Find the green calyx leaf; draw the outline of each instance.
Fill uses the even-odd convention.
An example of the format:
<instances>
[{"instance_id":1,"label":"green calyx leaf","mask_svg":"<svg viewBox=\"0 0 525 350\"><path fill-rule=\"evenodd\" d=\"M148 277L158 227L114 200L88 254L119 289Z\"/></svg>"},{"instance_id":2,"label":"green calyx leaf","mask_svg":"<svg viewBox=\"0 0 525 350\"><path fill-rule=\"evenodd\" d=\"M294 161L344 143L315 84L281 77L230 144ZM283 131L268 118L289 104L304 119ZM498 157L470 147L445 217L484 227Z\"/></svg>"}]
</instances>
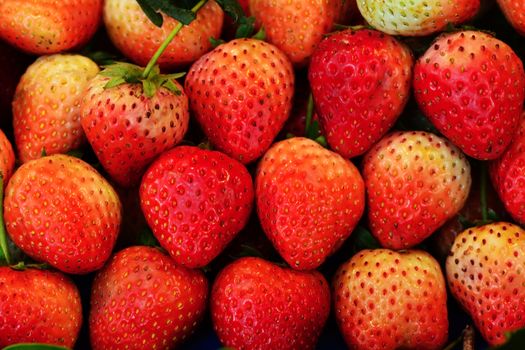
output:
<instances>
[{"instance_id":1,"label":"green calyx leaf","mask_svg":"<svg viewBox=\"0 0 525 350\"><path fill-rule=\"evenodd\" d=\"M214 37L210 37L209 40L213 48L215 48L224 43L225 43L225 41L221 39L215 39Z\"/></svg>"},{"instance_id":2,"label":"green calyx leaf","mask_svg":"<svg viewBox=\"0 0 525 350\"><path fill-rule=\"evenodd\" d=\"M266 38L266 32L264 28L265 27L261 27L258 32L253 35L252 38L258 40L264 41Z\"/></svg>"},{"instance_id":3,"label":"green calyx leaf","mask_svg":"<svg viewBox=\"0 0 525 350\"><path fill-rule=\"evenodd\" d=\"M238 22L238 26L236 31L235 38L247 38L251 37L254 31L255 22L255 18L253 17L242 17Z\"/></svg>"},{"instance_id":4,"label":"green calyx leaf","mask_svg":"<svg viewBox=\"0 0 525 350\"><path fill-rule=\"evenodd\" d=\"M55 345L31 343L18 343L20 344L16 344L8 346L2 349L3 350L69 350L67 349L69 348Z\"/></svg>"},{"instance_id":5,"label":"green calyx leaf","mask_svg":"<svg viewBox=\"0 0 525 350\"><path fill-rule=\"evenodd\" d=\"M108 89L113 88L126 83L133 84L142 84L144 95L149 98L153 97L159 88L163 87L175 94L180 95L181 91L177 86L174 81L184 76L186 73L166 74L161 74L158 66L156 66L150 70L146 77L144 77L144 69L138 66L128 63L119 62L112 65L108 66L101 72L99 74L103 76L111 78L103 88Z\"/></svg>"},{"instance_id":6,"label":"green calyx leaf","mask_svg":"<svg viewBox=\"0 0 525 350\"><path fill-rule=\"evenodd\" d=\"M196 17L196 13L190 9L199 1L178 0L180 1L160 0L137 0L141 8L151 22L155 24L156 26L161 27L163 23L162 13L175 19L185 25L190 24Z\"/></svg>"}]
</instances>

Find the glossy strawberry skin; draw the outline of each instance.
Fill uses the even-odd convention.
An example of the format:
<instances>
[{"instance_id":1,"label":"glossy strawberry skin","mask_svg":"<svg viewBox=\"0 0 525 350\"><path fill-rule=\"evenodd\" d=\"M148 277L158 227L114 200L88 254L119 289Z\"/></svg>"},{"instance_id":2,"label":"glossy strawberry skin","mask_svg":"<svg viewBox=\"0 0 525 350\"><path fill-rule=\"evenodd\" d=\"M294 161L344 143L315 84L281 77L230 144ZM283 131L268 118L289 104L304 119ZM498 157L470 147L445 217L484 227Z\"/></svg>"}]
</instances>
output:
<instances>
[{"instance_id":1,"label":"glossy strawberry skin","mask_svg":"<svg viewBox=\"0 0 525 350\"><path fill-rule=\"evenodd\" d=\"M525 263L525 231L519 227L509 223L499 222L466 230L457 236L446 263L447 278L452 294L472 317L483 337L489 344L494 345L504 343L506 339L505 332L515 330L525 327L525 278L523 274L523 267Z\"/></svg>"},{"instance_id":2,"label":"glossy strawberry skin","mask_svg":"<svg viewBox=\"0 0 525 350\"><path fill-rule=\"evenodd\" d=\"M357 4L361 14L370 25L383 32L393 35L416 36L424 36L443 31L449 23L454 24L460 24L473 18L480 7L480 0L468 0L440 1L436 0L424 1L401 2L397 0L357 0Z\"/></svg>"},{"instance_id":3,"label":"glossy strawberry skin","mask_svg":"<svg viewBox=\"0 0 525 350\"><path fill-rule=\"evenodd\" d=\"M328 256L335 252L350 235L363 214L365 201L364 184L358 170L351 162L328 150L311 140L303 138L292 138L273 145L260 162L257 171L255 183L257 212L263 229L285 261L294 269L305 270L313 269L321 265Z\"/></svg>"},{"instance_id":4,"label":"glossy strawberry skin","mask_svg":"<svg viewBox=\"0 0 525 350\"><path fill-rule=\"evenodd\" d=\"M410 95L413 59L410 50L392 37L375 30L345 30L329 36L321 42L313 55L308 74L317 111L328 142L331 148L347 159L363 154L389 130L403 110Z\"/></svg>"},{"instance_id":5,"label":"glossy strawberry skin","mask_svg":"<svg viewBox=\"0 0 525 350\"><path fill-rule=\"evenodd\" d=\"M525 1L521 0L497 0L498 5L504 14L508 21L513 27L514 29L522 35L525 35Z\"/></svg>"},{"instance_id":6,"label":"glossy strawberry skin","mask_svg":"<svg viewBox=\"0 0 525 350\"><path fill-rule=\"evenodd\" d=\"M102 7L103 0L64 0L60 1L50 0L5 0L0 3L0 38L26 52L38 55L52 54L80 47L89 41L97 29L101 21Z\"/></svg>"},{"instance_id":7,"label":"glossy strawberry skin","mask_svg":"<svg viewBox=\"0 0 525 350\"><path fill-rule=\"evenodd\" d=\"M91 344L94 350L103 349L171 349L177 346L195 330L205 310L208 291L208 282L201 271L187 269L177 265L166 255L155 247L135 246L119 251L96 276L92 289L89 321Z\"/></svg>"},{"instance_id":8,"label":"glossy strawberry skin","mask_svg":"<svg viewBox=\"0 0 525 350\"><path fill-rule=\"evenodd\" d=\"M471 172L469 163L461 152L446 140L430 133L413 131L415 132L395 132L386 136L366 154L363 165L363 175L367 192L368 216L372 233L384 247L392 249L405 249L415 246L429 236L462 208L468 196L471 184Z\"/></svg>"},{"instance_id":9,"label":"glossy strawberry skin","mask_svg":"<svg viewBox=\"0 0 525 350\"><path fill-rule=\"evenodd\" d=\"M161 155L149 168L143 178L140 189L141 205L147 221L160 243L177 263L193 268L205 266L216 257L246 224L253 206L254 192L251 176L241 163L217 151L204 150L197 147L179 146Z\"/></svg>"},{"instance_id":10,"label":"glossy strawberry skin","mask_svg":"<svg viewBox=\"0 0 525 350\"><path fill-rule=\"evenodd\" d=\"M293 2L286 0L249 0L250 14L256 18L256 25L264 27L267 40L284 52L295 66L305 66L308 62L317 45L326 33L330 32L334 26L335 20L342 10L342 0L316 0L297 2Z\"/></svg>"},{"instance_id":11,"label":"glossy strawberry skin","mask_svg":"<svg viewBox=\"0 0 525 350\"><path fill-rule=\"evenodd\" d=\"M27 254L36 260L45 262L66 273L79 274L87 273L101 268L110 255L116 240L121 220L121 205L116 193L107 181L91 166L79 159L64 155L52 155L26 163L17 170L9 182L5 193L4 212L7 231L15 244Z\"/></svg>"},{"instance_id":12,"label":"glossy strawberry skin","mask_svg":"<svg viewBox=\"0 0 525 350\"><path fill-rule=\"evenodd\" d=\"M507 211L511 215L513 219L522 224L525 224L525 195L523 191L525 168L525 113L523 113L519 128L511 144L506 150L501 157L491 163L490 168L490 175L495 188Z\"/></svg>"},{"instance_id":13,"label":"glossy strawberry skin","mask_svg":"<svg viewBox=\"0 0 525 350\"><path fill-rule=\"evenodd\" d=\"M248 257L239 259L222 270L214 283L211 294L211 311L214 328L224 346L239 349L314 349L322 329L328 317L330 306L330 293L328 283L318 271L302 272L284 268L259 258Z\"/></svg>"},{"instance_id":14,"label":"glossy strawberry skin","mask_svg":"<svg viewBox=\"0 0 525 350\"><path fill-rule=\"evenodd\" d=\"M421 251L410 251L396 252L385 249L363 250L339 268L333 283L336 319L347 344L350 348L358 350L390 349L441 350L447 341L448 326L447 295L444 276L437 262L428 253Z\"/></svg>"},{"instance_id":15,"label":"glossy strawberry skin","mask_svg":"<svg viewBox=\"0 0 525 350\"><path fill-rule=\"evenodd\" d=\"M291 110L294 87L294 73L288 58L278 49L272 45L255 39L238 39L219 46L199 59L189 70L185 83L185 90L189 97L191 109L212 144L219 150L245 164L253 161L261 156L270 146L289 116Z\"/></svg>"},{"instance_id":16,"label":"glossy strawberry skin","mask_svg":"<svg viewBox=\"0 0 525 350\"><path fill-rule=\"evenodd\" d=\"M188 128L189 118L188 100L180 85L175 82L181 92L178 96L164 88L158 89L152 98L148 98L144 95L141 84L124 84L108 89L103 89L110 78L99 75L91 81L84 95L81 107L81 121L83 129L101 164L109 174L120 186L129 187L139 184L141 178L149 163L160 154L178 144L183 138Z\"/></svg>"},{"instance_id":17,"label":"glossy strawberry skin","mask_svg":"<svg viewBox=\"0 0 525 350\"><path fill-rule=\"evenodd\" d=\"M444 136L448 138L466 154L476 159L487 160L498 158L509 145L518 127L525 93L525 74L522 62L509 46L486 33L473 31L464 31L446 34L438 38L422 57L417 61L414 72L414 91L416 99L422 111Z\"/></svg>"},{"instance_id":18,"label":"glossy strawberry skin","mask_svg":"<svg viewBox=\"0 0 525 350\"><path fill-rule=\"evenodd\" d=\"M79 111L82 93L89 82L99 71L98 65L88 58L80 55L61 54L40 57L28 68L18 84L13 101L13 120L15 139L20 160L24 162L42 157L43 151L48 155L67 152L78 148L86 141L81 124Z\"/></svg>"},{"instance_id":19,"label":"glossy strawberry skin","mask_svg":"<svg viewBox=\"0 0 525 350\"><path fill-rule=\"evenodd\" d=\"M146 66L163 41L180 22L163 14L163 24L161 28L155 26L146 16L136 0L106 0L104 4L104 20L109 37L116 47L127 57L140 66ZM220 39L224 15L223 10L216 2L212 0L199 10L195 20L187 26L184 26L167 48L157 62L162 69L171 70L189 65L213 48L208 38Z\"/></svg>"},{"instance_id":20,"label":"glossy strawberry skin","mask_svg":"<svg viewBox=\"0 0 525 350\"><path fill-rule=\"evenodd\" d=\"M13 173L15 164L15 156L13 148L11 143L2 130L0 130L0 174L2 177L4 188Z\"/></svg>"},{"instance_id":21,"label":"glossy strawberry skin","mask_svg":"<svg viewBox=\"0 0 525 350\"><path fill-rule=\"evenodd\" d=\"M40 343L51 344L73 348L78 336L82 321L82 313L80 296L76 286L62 274L46 270L28 269L21 271L17 271L7 267L0 267L0 347L3 348L9 345L20 343Z\"/></svg>"}]
</instances>

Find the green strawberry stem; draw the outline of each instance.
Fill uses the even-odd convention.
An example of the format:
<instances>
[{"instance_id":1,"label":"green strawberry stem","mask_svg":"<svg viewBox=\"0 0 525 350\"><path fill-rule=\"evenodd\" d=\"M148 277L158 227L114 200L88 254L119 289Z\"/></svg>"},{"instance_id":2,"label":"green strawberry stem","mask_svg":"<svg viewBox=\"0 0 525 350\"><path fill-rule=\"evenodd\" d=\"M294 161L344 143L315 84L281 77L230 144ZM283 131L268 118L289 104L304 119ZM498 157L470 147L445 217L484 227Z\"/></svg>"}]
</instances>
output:
<instances>
[{"instance_id":1,"label":"green strawberry stem","mask_svg":"<svg viewBox=\"0 0 525 350\"><path fill-rule=\"evenodd\" d=\"M177 25L168 36L157 50L153 56L148 63L142 75L143 80L147 78L153 69L158 60L163 53L171 42L184 26L180 21ZM201 0L190 10L194 13L196 13L206 4L207 0Z\"/></svg>"},{"instance_id":2,"label":"green strawberry stem","mask_svg":"<svg viewBox=\"0 0 525 350\"><path fill-rule=\"evenodd\" d=\"M482 219L483 222L487 222L489 219L488 215L487 194L487 180L488 174L487 167L485 163L481 163L481 167L480 192L480 205L481 209Z\"/></svg>"},{"instance_id":3,"label":"green strawberry stem","mask_svg":"<svg viewBox=\"0 0 525 350\"><path fill-rule=\"evenodd\" d=\"M307 107L306 115L305 128L305 134L308 135L310 129L313 116L313 110L314 106L313 99L313 95L310 93L308 100Z\"/></svg>"},{"instance_id":4,"label":"green strawberry stem","mask_svg":"<svg viewBox=\"0 0 525 350\"><path fill-rule=\"evenodd\" d=\"M4 223L3 209L4 187L3 178L0 174L0 248L8 265L11 265L11 257L7 241L7 235Z\"/></svg>"}]
</instances>

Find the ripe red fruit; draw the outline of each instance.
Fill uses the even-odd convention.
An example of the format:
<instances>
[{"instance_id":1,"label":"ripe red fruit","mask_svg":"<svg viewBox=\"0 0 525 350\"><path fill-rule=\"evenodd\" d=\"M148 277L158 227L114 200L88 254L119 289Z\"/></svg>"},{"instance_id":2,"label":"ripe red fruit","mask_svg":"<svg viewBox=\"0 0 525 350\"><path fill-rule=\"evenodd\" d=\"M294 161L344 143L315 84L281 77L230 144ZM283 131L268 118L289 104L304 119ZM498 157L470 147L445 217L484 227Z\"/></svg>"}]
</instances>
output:
<instances>
[{"instance_id":1,"label":"ripe red fruit","mask_svg":"<svg viewBox=\"0 0 525 350\"><path fill-rule=\"evenodd\" d=\"M18 84L13 102L13 119L15 139L20 160L24 162L41 157L44 150L47 155L67 152L80 147L86 141L81 125L79 109L83 92L89 82L99 71L98 66L88 58L80 55L60 54L47 56L42 56L28 68Z\"/></svg>"},{"instance_id":2,"label":"ripe red fruit","mask_svg":"<svg viewBox=\"0 0 525 350\"><path fill-rule=\"evenodd\" d=\"M457 236L446 264L447 277L452 295L456 298L471 316L482 335L492 346L505 342L505 332L525 327L525 277L522 270L525 265L525 231L519 227L510 223L500 222L466 230Z\"/></svg>"},{"instance_id":3,"label":"ripe red fruit","mask_svg":"<svg viewBox=\"0 0 525 350\"><path fill-rule=\"evenodd\" d=\"M525 117L525 113L523 113L519 128L511 144L503 154L503 155L491 164L490 171L492 182L507 211L511 215L513 219L522 224L525 224L525 194L523 191L523 175L525 172Z\"/></svg>"},{"instance_id":4,"label":"ripe red fruit","mask_svg":"<svg viewBox=\"0 0 525 350\"><path fill-rule=\"evenodd\" d=\"M79 159L64 155L52 155L25 163L15 173L11 178L6 189L4 204L6 228L13 242L28 255L37 260L45 262L64 272L78 274L86 273L99 269L109 257L117 237L121 218L121 206L117 194L106 180L88 164Z\"/></svg>"},{"instance_id":5,"label":"ripe red fruit","mask_svg":"<svg viewBox=\"0 0 525 350\"><path fill-rule=\"evenodd\" d=\"M85 93L81 106L82 127L101 164L113 179L121 186L128 187L138 184L148 164L160 154L178 144L183 138L188 128L189 118L188 100L181 87L175 80L171 81L181 90L178 95L163 87L157 89L154 95L150 98L145 95L141 84L127 83L106 89L105 86L112 78L103 75L104 71L92 80Z\"/></svg>"},{"instance_id":6,"label":"ripe red fruit","mask_svg":"<svg viewBox=\"0 0 525 350\"><path fill-rule=\"evenodd\" d=\"M13 173L15 162L15 155L11 144L2 130L0 130L0 174L2 177L4 188Z\"/></svg>"},{"instance_id":7,"label":"ripe red fruit","mask_svg":"<svg viewBox=\"0 0 525 350\"><path fill-rule=\"evenodd\" d=\"M321 42L313 55L308 74L317 111L320 118L320 122L330 147L347 159L363 154L390 129L403 110L410 95L413 59L409 49L392 37L375 30L345 30L329 36Z\"/></svg>"},{"instance_id":8,"label":"ripe red fruit","mask_svg":"<svg viewBox=\"0 0 525 350\"><path fill-rule=\"evenodd\" d=\"M99 26L102 12L102 0L3 0L0 4L0 38L26 52L39 55L56 53L69 50L83 45L89 41Z\"/></svg>"},{"instance_id":9,"label":"ripe red fruit","mask_svg":"<svg viewBox=\"0 0 525 350\"><path fill-rule=\"evenodd\" d=\"M508 21L514 28L518 32L522 35L525 35L525 1L521 0L496 0L499 6Z\"/></svg>"},{"instance_id":10,"label":"ripe red fruit","mask_svg":"<svg viewBox=\"0 0 525 350\"><path fill-rule=\"evenodd\" d=\"M272 45L255 39L238 39L219 46L201 58L191 67L185 82L185 88L189 98L191 108L211 143L226 154L246 164L260 157L272 143L287 119L291 110L294 87L294 75L292 67L286 56L278 49Z\"/></svg>"},{"instance_id":11,"label":"ripe red fruit","mask_svg":"<svg viewBox=\"0 0 525 350\"><path fill-rule=\"evenodd\" d=\"M371 231L383 247L394 249L405 249L417 245L429 236L462 208L468 196L471 184L471 172L469 163L461 152L447 141L430 133L413 131L415 132L395 132L386 136L367 153L364 160L363 173L367 191L368 215Z\"/></svg>"},{"instance_id":12,"label":"ripe red fruit","mask_svg":"<svg viewBox=\"0 0 525 350\"><path fill-rule=\"evenodd\" d=\"M97 275L93 283L89 321L91 344L94 350L113 349L171 349L177 346L195 330L204 313L208 290L207 280L201 271L187 269L177 265L166 255L156 248L140 246L135 246L119 251Z\"/></svg>"},{"instance_id":13,"label":"ripe red fruit","mask_svg":"<svg viewBox=\"0 0 525 350\"><path fill-rule=\"evenodd\" d=\"M416 99L421 109L442 134L448 138L466 154L477 159L486 160L498 158L509 145L518 126L525 94L525 74L521 60L508 45L486 33L473 31L463 31L441 35L416 63L414 74L414 87Z\"/></svg>"},{"instance_id":14,"label":"ripe red fruit","mask_svg":"<svg viewBox=\"0 0 525 350\"><path fill-rule=\"evenodd\" d=\"M241 163L217 151L203 150L197 147L179 146L161 155L149 168L143 178L140 189L141 206L149 224L160 243L177 263L190 267L203 267L214 259L246 224L252 209L254 194L251 176Z\"/></svg>"},{"instance_id":15,"label":"ripe red fruit","mask_svg":"<svg viewBox=\"0 0 525 350\"><path fill-rule=\"evenodd\" d=\"M446 342L448 334L447 295L444 277L436 260L426 252L414 251L395 252L385 249L363 250L339 268L333 282L336 317L341 331L349 347L356 350L392 349L435 350L442 349Z\"/></svg>"},{"instance_id":16,"label":"ripe red fruit","mask_svg":"<svg viewBox=\"0 0 525 350\"><path fill-rule=\"evenodd\" d=\"M293 64L297 66L302 66L306 65L315 48L325 34L331 31L337 18L341 12L344 2L340 0L316 0L296 2L285 0L249 0L250 14L255 17L257 26L262 26L265 31L267 40L285 53Z\"/></svg>"},{"instance_id":17,"label":"ripe red fruit","mask_svg":"<svg viewBox=\"0 0 525 350\"><path fill-rule=\"evenodd\" d=\"M211 313L214 327L223 345L237 349L294 349L301 350L314 349L320 334L329 314L330 306L330 294L329 287L324 277L318 271L300 272L282 267L259 258L240 258L222 270L213 285L211 296Z\"/></svg>"},{"instance_id":18,"label":"ripe red fruit","mask_svg":"<svg viewBox=\"0 0 525 350\"><path fill-rule=\"evenodd\" d=\"M294 269L305 270L313 269L321 265L328 256L335 252L350 235L363 214L365 201L364 184L357 168L350 162L339 155L324 148L315 142L305 138L293 138L274 144L259 163L255 182L257 211L264 231L286 262Z\"/></svg>"},{"instance_id":19,"label":"ripe red fruit","mask_svg":"<svg viewBox=\"0 0 525 350\"><path fill-rule=\"evenodd\" d=\"M7 267L0 267L0 348L19 343L45 343L73 348L78 336L82 321L82 313L80 296L76 286L62 274L45 270L29 269L17 271Z\"/></svg>"},{"instance_id":20,"label":"ripe red fruit","mask_svg":"<svg viewBox=\"0 0 525 350\"><path fill-rule=\"evenodd\" d=\"M154 25L143 12L137 1L133 0L105 0L104 5L104 20L108 35L115 46L127 57L140 66L145 66L153 56L162 43L180 22L163 14L163 23L161 28ZM209 37L220 39L224 16L223 10L215 1L211 0L198 11L195 20L188 25L184 26L167 48L157 62L162 69L172 69L188 65L213 48Z\"/></svg>"}]
</instances>

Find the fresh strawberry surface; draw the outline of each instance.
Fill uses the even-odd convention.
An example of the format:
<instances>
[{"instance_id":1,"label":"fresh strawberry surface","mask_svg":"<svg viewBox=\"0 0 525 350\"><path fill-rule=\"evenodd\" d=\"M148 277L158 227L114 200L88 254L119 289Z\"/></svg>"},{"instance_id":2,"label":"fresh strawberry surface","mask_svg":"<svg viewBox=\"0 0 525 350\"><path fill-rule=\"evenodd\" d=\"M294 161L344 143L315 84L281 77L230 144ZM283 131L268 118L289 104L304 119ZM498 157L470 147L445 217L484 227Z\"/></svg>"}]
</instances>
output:
<instances>
[{"instance_id":1,"label":"fresh strawberry surface","mask_svg":"<svg viewBox=\"0 0 525 350\"><path fill-rule=\"evenodd\" d=\"M3 0L0 4L0 37L14 46L29 53L40 55L56 53L76 48L85 44L93 36L101 21L102 8L103 0Z\"/></svg>"},{"instance_id":2,"label":"fresh strawberry surface","mask_svg":"<svg viewBox=\"0 0 525 350\"><path fill-rule=\"evenodd\" d=\"M190 267L203 267L216 257L243 227L247 222L253 205L254 193L251 176L242 164L220 152L201 149L197 147L179 146L165 153L154 162L143 177L140 189L141 205L149 224L160 243L177 263Z\"/></svg>"},{"instance_id":3,"label":"fresh strawberry surface","mask_svg":"<svg viewBox=\"0 0 525 350\"><path fill-rule=\"evenodd\" d=\"M13 148L10 142L2 130L0 130L0 175L2 176L2 180L4 185L6 184L13 173L15 164L15 156Z\"/></svg>"},{"instance_id":4,"label":"fresh strawberry surface","mask_svg":"<svg viewBox=\"0 0 525 350\"><path fill-rule=\"evenodd\" d=\"M314 53L309 69L309 79L321 125L330 146L344 157L350 158L363 154L389 130L403 110L410 93L413 60L409 49L392 37L375 30L345 30L329 36L322 41Z\"/></svg>"},{"instance_id":5,"label":"fresh strawberry surface","mask_svg":"<svg viewBox=\"0 0 525 350\"><path fill-rule=\"evenodd\" d=\"M60 273L35 269L28 269L21 271L17 271L5 266L0 268L0 348L17 343L29 343L33 342L58 345L72 348L77 340L82 321L82 313L80 296L76 286L70 280Z\"/></svg>"},{"instance_id":6,"label":"fresh strawberry surface","mask_svg":"<svg viewBox=\"0 0 525 350\"><path fill-rule=\"evenodd\" d=\"M107 181L91 166L79 159L64 155L53 155L28 162L19 168L11 178L5 191L4 210L6 228L13 242L27 254L36 260L45 262L62 271L75 274L87 273L101 268L110 255L118 234L121 218L121 205L116 193Z\"/></svg>"},{"instance_id":7,"label":"fresh strawberry surface","mask_svg":"<svg viewBox=\"0 0 525 350\"><path fill-rule=\"evenodd\" d=\"M237 349L314 349L322 329L328 317L330 306L330 293L328 284L323 276L318 272L301 272L281 267L262 259L249 257L239 259L222 270L214 283L211 294L211 312L214 327L221 341L225 346Z\"/></svg>"},{"instance_id":8,"label":"fresh strawberry surface","mask_svg":"<svg viewBox=\"0 0 525 350\"><path fill-rule=\"evenodd\" d=\"M189 70L185 83L185 90L188 95L192 111L212 144L219 150L244 163L249 163L262 156L272 143L289 116L291 110L294 87L294 76L291 64L286 56L273 45L254 39L238 39L219 46L199 59Z\"/></svg>"},{"instance_id":9,"label":"fresh strawberry surface","mask_svg":"<svg viewBox=\"0 0 525 350\"><path fill-rule=\"evenodd\" d=\"M398 252L385 249L361 251L340 267L333 283L336 317L342 333L349 347L356 350L393 349L442 349L446 342L448 333L447 296L444 276L436 260L426 252L413 250Z\"/></svg>"},{"instance_id":10,"label":"fresh strawberry surface","mask_svg":"<svg viewBox=\"0 0 525 350\"><path fill-rule=\"evenodd\" d=\"M488 34L476 31L463 31L441 35L417 62L414 71L414 93L420 108L435 126L467 155L480 160L497 159L509 145L518 127L525 94L525 75L522 62L508 45Z\"/></svg>"},{"instance_id":11,"label":"fresh strawberry surface","mask_svg":"<svg viewBox=\"0 0 525 350\"><path fill-rule=\"evenodd\" d=\"M497 2L502 11L509 22L514 28L518 32L522 35L525 35L525 0L497 0Z\"/></svg>"},{"instance_id":12,"label":"fresh strawberry surface","mask_svg":"<svg viewBox=\"0 0 525 350\"><path fill-rule=\"evenodd\" d=\"M363 214L365 201L363 180L356 167L349 161L335 153L324 148L315 142L305 138L293 138L274 144L259 163L255 181L257 210L263 229L285 261L293 268L301 270L313 269L321 265L328 256L334 253L349 236Z\"/></svg>"},{"instance_id":13,"label":"fresh strawberry surface","mask_svg":"<svg viewBox=\"0 0 525 350\"><path fill-rule=\"evenodd\" d=\"M89 320L91 343L93 349L171 349L181 344L195 329L205 310L208 291L207 281L202 272L187 269L177 265L166 255L155 247L135 246L119 251L97 275L93 284Z\"/></svg>"},{"instance_id":14,"label":"fresh strawberry surface","mask_svg":"<svg viewBox=\"0 0 525 350\"><path fill-rule=\"evenodd\" d=\"M98 66L88 58L80 55L62 54L43 56L30 65L18 84L13 101L13 125L19 159L24 162L41 157L44 152L49 155L57 153L64 153L81 147L85 140L80 118L80 108L81 98L85 88L89 82L99 71Z\"/></svg>"}]
</instances>

